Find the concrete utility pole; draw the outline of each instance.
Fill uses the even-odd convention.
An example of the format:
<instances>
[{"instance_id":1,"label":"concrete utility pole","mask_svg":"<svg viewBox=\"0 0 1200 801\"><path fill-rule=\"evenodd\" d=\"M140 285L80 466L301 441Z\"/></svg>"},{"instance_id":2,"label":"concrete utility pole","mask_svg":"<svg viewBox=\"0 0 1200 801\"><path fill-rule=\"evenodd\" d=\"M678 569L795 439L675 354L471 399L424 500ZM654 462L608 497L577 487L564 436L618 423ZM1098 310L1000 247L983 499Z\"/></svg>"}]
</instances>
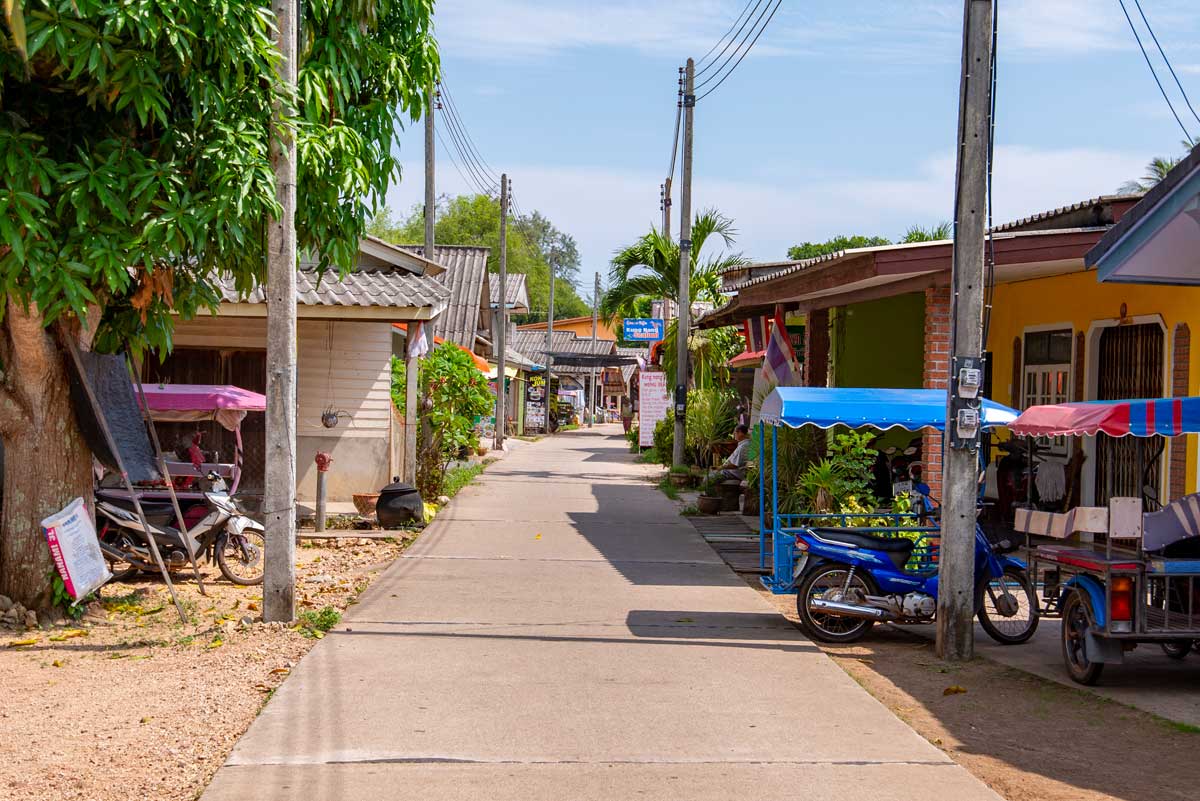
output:
<instances>
[{"instance_id":1,"label":"concrete utility pole","mask_svg":"<svg viewBox=\"0 0 1200 801\"><path fill-rule=\"evenodd\" d=\"M264 497L265 533L263 619L269 622L289 622L294 618L295 542L297 327L296 319L297 245L294 221L297 173L295 136L288 120L292 109L280 101L273 108L273 128L270 147L276 182L276 198L282 209L280 218L268 220L267 272L268 276L266 454ZM290 88L296 86L296 46L299 21L296 0L273 0L272 7L276 20L276 43L280 56L277 68L280 81Z\"/></svg>"},{"instance_id":2,"label":"concrete utility pole","mask_svg":"<svg viewBox=\"0 0 1200 801\"><path fill-rule=\"evenodd\" d=\"M495 433L494 446L498 451L503 448L506 415L506 360L507 316L507 297L506 290L507 268L506 264L507 254L506 242L509 196L509 182L505 173L500 175L500 217L498 314L499 320L496 328L497 382Z\"/></svg>"},{"instance_id":3,"label":"concrete utility pole","mask_svg":"<svg viewBox=\"0 0 1200 801\"><path fill-rule=\"evenodd\" d=\"M976 520L980 401L978 395L982 380L984 274L987 208L986 180L990 132L993 0L965 0L956 185L951 310L951 361L946 433L943 438L943 487L936 648L942 658L955 661L973 657L974 578L974 535Z\"/></svg>"},{"instance_id":4,"label":"concrete utility pole","mask_svg":"<svg viewBox=\"0 0 1200 801\"><path fill-rule=\"evenodd\" d=\"M593 299L592 330L592 352L595 356L598 328L598 306L600 295L600 273L596 271L595 276ZM594 366L591 371L591 408L589 418L589 429L593 426L599 396L596 385L596 369Z\"/></svg>"},{"instance_id":5,"label":"concrete utility pole","mask_svg":"<svg viewBox=\"0 0 1200 801\"><path fill-rule=\"evenodd\" d=\"M406 351L405 370L406 380L404 444L405 452L403 480L415 486L417 479L417 447L419 419L419 359L413 353L416 324L410 323L406 338ZM433 261L434 239L434 227L436 218L434 117L437 95L431 86L428 95L428 103L424 121L425 175L424 236L423 256ZM426 322L422 327L428 344L432 348L432 322Z\"/></svg>"},{"instance_id":6,"label":"concrete utility pole","mask_svg":"<svg viewBox=\"0 0 1200 801\"><path fill-rule=\"evenodd\" d=\"M681 230L679 245L680 254L677 329L677 359L675 397L675 425L672 466L683 466L686 434L686 400L689 350L688 346L690 307L691 223L691 193L692 183L694 92L694 60L689 57L685 71L683 152L680 220Z\"/></svg>"},{"instance_id":7,"label":"concrete utility pole","mask_svg":"<svg viewBox=\"0 0 1200 801\"><path fill-rule=\"evenodd\" d=\"M554 266L551 262L548 266L549 274L549 290L546 347L546 352L545 421L546 434L550 434L550 417L552 410L556 412L557 399L551 395L551 368L553 360L552 351L554 312L554 298L555 276Z\"/></svg>"}]
</instances>

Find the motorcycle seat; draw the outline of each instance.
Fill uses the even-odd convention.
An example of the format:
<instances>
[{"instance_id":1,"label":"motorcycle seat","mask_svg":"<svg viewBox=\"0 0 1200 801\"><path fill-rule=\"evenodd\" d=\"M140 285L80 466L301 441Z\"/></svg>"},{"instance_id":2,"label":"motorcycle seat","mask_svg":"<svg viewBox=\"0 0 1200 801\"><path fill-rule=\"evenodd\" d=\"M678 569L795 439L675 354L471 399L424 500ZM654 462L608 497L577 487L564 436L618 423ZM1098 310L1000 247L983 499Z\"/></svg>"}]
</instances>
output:
<instances>
[{"instance_id":1,"label":"motorcycle seat","mask_svg":"<svg viewBox=\"0 0 1200 801\"><path fill-rule=\"evenodd\" d=\"M878 536L836 528L812 528L812 532L822 539L833 542L890 553L901 553L910 554L916 544L911 540L901 537L888 537Z\"/></svg>"}]
</instances>

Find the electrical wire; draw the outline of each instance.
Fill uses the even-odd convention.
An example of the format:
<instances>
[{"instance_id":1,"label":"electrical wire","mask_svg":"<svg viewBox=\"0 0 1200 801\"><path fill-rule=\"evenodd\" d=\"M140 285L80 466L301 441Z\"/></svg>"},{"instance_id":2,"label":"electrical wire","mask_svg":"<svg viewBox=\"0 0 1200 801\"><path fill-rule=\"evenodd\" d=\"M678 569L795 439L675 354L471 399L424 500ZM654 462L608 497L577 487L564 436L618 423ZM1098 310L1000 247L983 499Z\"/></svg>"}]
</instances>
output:
<instances>
[{"instance_id":1,"label":"electrical wire","mask_svg":"<svg viewBox=\"0 0 1200 801\"><path fill-rule=\"evenodd\" d=\"M471 182L480 193L490 197L495 197L497 187L486 179L474 165L467 152L465 146L459 139L453 126L448 124L444 127L459 154L463 165L471 176Z\"/></svg>"},{"instance_id":2,"label":"electrical wire","mask_svg":"<svg viewBox=\"0 0 1200 801\"><path fill-rule=\"evenodd\" d=\"M1200 123L1200 118L1192 104L1189 97L1156 35L1143 10L1139 0L1133 0L1146 27L1183 98L1194 118Z\"/></svg>"},{"instance_id":3,"label":"electrical wire","mask_svg":"<svg viewBox=\"0 0 1200 801\"><path fill-rule=\"evenodd\" d=\"M444 80L439 83L446 97L448 109L457 122L459 127L464 134L467 143L475 156L477 161L484 170L486 175L495 183L499 183L499 176L486 161L470 136L462 116Z\"/></svg>"},{"instance_id":4,"label":"electrical wire","mask_svg":"<svg viewBox=\"0 0 1200 801\"><path fill-rule=\"evenodd\" d=\"M718 89L731 74L735 71L747 54L751 51L761 35L770 23L782 3L782 0L777 1L770 14L762 25L753 39L730 69L726 71L717 83L703 94L696 98L697 103L711 94ZM715 75L705 80L711 80Z\"/></svg>"},{"instance_id":5,"label":"electrical wire","mask_svg":"<svg viewBox=\"0 0 1200 801\"><path fill-rule=\"evenodd\" d=\"M441 134L440 130L435 127L435 133L442 146L443 151L446 153L456 170L462 178L465 184L469 186L474 186L473 182L469 179L454 157Z\"/></svg>"},{"instance_id":6,"label":"electrical wire","mask_svg":"<svg viewBox=\"0 0 1200 801\"><path fill-rule=\"evenodd\" d=\"M729 53L716 71L703 80L695 84L695 88L699 89L720 76L722 71L731 60L740 53L746 43L758 28L763 18L771 7L770 0L766 4L759 13L753 24L741 39L734 51ZM743 31L739 30L737 35L741 36ZM776 9L781 1L777 0Z\"/></svg>"},{"instance_id":7,"label":"electrical wire","mask_svg":"<svg viewBox=\"0 0 1200 801\"><path fill-rule=\"evenodd\" d=\"M498 190L498 181L489 178L487 171L474 157L466 142L466 134L465 129L460 127L456 121L456 117L452 114L446 114L445 118L448 124L447 130L453 140L454 140L468 170L477 176L481 184L489 188L486 194L492 195Z\"/></svg>"},{"instance_id":8,"label":"electrical wire","mask_svg":"<svg viewBox=\"0 0 1200 801\"><path fill-rule=\"evenodd\" d=\"M667 178L672 181L675 171L676 159L679 149L679 138L681 122L682 108L682 87L681 85L678 93L677 108L675 117L673 141L669 170L667 172Z\"/></svg>"},{"instance_id":9,"label":"electrical wire","mask_svg":"<svg viewBox=\"0 0 1200 801\"><path fill-rule=\"evenodd\" d=\"M742 11L732 24L729 29L697 63L698 67L728 36L729 38L721 52L712 61L697 72L697 77L707 71L727 52L729 48L741 33L745 25L762 4L763 0L755 2L753 10L750 10L750 4L755 0L748 0ZM745 20L735 34L730 35L741 20L744 15Z\"/></svg>"},{"instance_id":10,"label":"electrical wire","mask_svg":"<svg viewBox=\"0 0 1200 801\"><path fill-rule=\"evenodd\" d=\"M1146 63L1151 72L1153 78L1177 123L1183 132L1188 142L1195 141L1181 119L1161 82L1128 10L1124 0L1118 0L1130 28L1133 33Z\"/></svg>"}]
</instances>

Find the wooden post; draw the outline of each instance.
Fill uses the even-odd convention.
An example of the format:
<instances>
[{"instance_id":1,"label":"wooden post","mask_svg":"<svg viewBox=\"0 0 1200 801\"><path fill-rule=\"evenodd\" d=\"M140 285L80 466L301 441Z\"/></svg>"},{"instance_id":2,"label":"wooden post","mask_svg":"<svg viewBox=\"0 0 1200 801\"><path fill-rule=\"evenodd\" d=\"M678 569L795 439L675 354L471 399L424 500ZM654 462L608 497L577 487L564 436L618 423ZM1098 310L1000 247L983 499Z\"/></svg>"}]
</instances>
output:
<instances>
[{"instance_id":1,"label":"wooden post","mask_svg":"<svg viewBox=\"0 0 1200 801\"><path fill-rule=\"evenodd\" d=\"M506 242L509 196L509 184L506 173L500 175L500 220L498 313L499 317L496 327L497 377L497 387L495 413L494 445L496 450L503 450L506 414L506 362L507 316L506 290L507 270L506 262L507 258Z\"/></svg>"},{"instance_id":2,"label":"wooden post","mask_svg":"<svg viewBox=\"0 0 1200 801\"><path fill-rule=\"evenodd\" d=\"M957 162L951 308L951 364L943 464L943 504L941 524L936 648L941 658L956 661L973 657L974 576L978 462L978 433L972 442L953 443L957 412L964 407L958 384L959 370L970 360L980 360L983 349L983 311L987 202L987 165L989 154L993 0L965 0Z\"/></svg>"},{"instance_id":3,"label":"wooden post","mask_svg":"<svg viewBox=\"0 0 1200 801\"><path fill-rule=\"evenodd\" d=\"M553 359L551 355L553 347L554 299L555 277L554 266L551 262L548 266L549 274L549 289L545 363L546 371L545 408L545 434L551 434L550 421L552 410L556 410L557 399L551 395L551 375Z\"/></svg>"},{"instance_id":4,"label":"wooden post","mask_svg":"<svg viewBox=\"0 0 1200 801\"><path fill-rule=\"evenodd\" d=\"M596 271L595 276L593 299L592 330L592 349L593 357L596 353L596 346L598 335L598 307L600 296L600 273ZM593 426L600 395L596 387L597 371L593 366L591 373L591 380L589 428ZM600 374L602 377L604 368L600 368Z\"/></svg>"},{"instance_id":5,"label":"wooden post","mask_svg":"<svg viewBox=\"0 0 1200 801\"><path fill-rule=\"evenodd\" d=\"M694 60L689 58L685 69L683 154L680 221L681 225L678 304L676 384L674 393L675 425L672 465L679 468L684 465L686 430L686 400L689 350L688 345L690 322L691 217L692 165L693 157L693 121L695 101L694 90Z\"/></svg>"},{"instance_id":6,"label":"wooden post","mask_svg":"<svg viewBox=\"0 0 1200 801\"><path fill-rule=\"evenodd\" d=\"M275 173L277 200L283 210L279 218L268 221L267 285L267 316L266 437L267 443L264 498L266 540L263 597L263 621L290 622L294 617L295 568L296 406L297 356L296 294L297 248L294 221L296 197L296 146L287 106L277 101L273 110L271 157ZM296 83L297 3L293 0L271 0L276 21L275 34L280 57L277 68L281 82L292 88Z\"/></svg>"}]
</instances>

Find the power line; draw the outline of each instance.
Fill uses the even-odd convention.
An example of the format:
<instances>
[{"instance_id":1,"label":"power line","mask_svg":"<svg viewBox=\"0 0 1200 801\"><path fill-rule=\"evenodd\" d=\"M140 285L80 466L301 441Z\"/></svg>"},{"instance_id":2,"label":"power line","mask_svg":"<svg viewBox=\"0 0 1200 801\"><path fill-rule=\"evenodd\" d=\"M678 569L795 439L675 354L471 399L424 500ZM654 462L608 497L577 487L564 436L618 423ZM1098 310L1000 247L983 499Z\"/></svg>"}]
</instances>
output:
<instances>
[{"instance_id":1,"label":"power line","mask_svg":"<svg viewBox=\"0 0 1200 801\"><path fill-rule=\"evenodd\" d=\"M473 156L465 141L465 130L459 128L453 115L447 114L445 118L448 124L447 131L454 141L467 169L476 175L481 185L490 188L484 193L490 195L494 193L498 187L497 182L489 178L485 169Z\"/></svg>"},{"instance_id":2,"label":"power line","mask_svg":"<svg viewBox=\"0 0 1200 801\"><path fill-rule=\"evenodd\" d=\"M452 125L448 125L444 128L449 135L455 149L459 154L460 160L470 176L468 182L480 193L494 198L496 187L480 174L466 154L465 147L460 141Z\"/></svg>"},{"instance_id":3,"label":"power line","mask_svg":"<svg viewBox=\"0 0 1200 801\"><path fill-rule=\"evenodd\" d=\"M750 37L758 27L764 16L771 7L770 0L768 0L767 5L762 8L750 29L746 31L744 37L740 28L736 36L743 36L735 49L727 55L716 72L710 75L703 80L696 83L694 88L699 89L720 76L721 72L725 67L742 49ZM747 23L751 20L747 17Z\"/></svg>"},{"instance_id":4,"label":"power line","mask_svg":"<svg viewBox=\"0 0 1200 801\"><path fill-rule=\"evenodd\" d=\"M677 108L675 117L673 143L670 162L670 166L667 175L668 179L673 179L675 169L676 159L679 148L679 138L683 101L682 79L680 77L677 101Z\"/></svg>"},{"instance_id":5,"label":"power line","mask_svg":"<svg viewBox=\"0 0 1200 801\"><path fill-rule=\"evenodd\" d=\"M499 182L499 177L482 156L480 150L476 147L473 139L469 134L462 116L443 78L440 82L441 89L445 93L450 114L454 117L465 137L467 143L480 165L495 184Z\"/></svg>"},{"instance_id":6,"label":"power line","mask_svg":"<svg viewBox=\"0 0 1200 801\"><path fill-rule=\"evenodd\" d=\"M1135 4L1144 23L1183 98L1194 118L1200 123L1200 118L1193 106L1186 92L1171 63L1159 41L1142 8L1139 0L1134 0Z\"/></svg>"},{"instance_id":7,"label":"power line","mask_svg":"<svg viewBox=\"0 0 1200 801\"><path fill-rule=\"evenodd\" d=\"M717 83L702 95L696 98L697 102L703 99L718 89L731 74L735 71L747 54L751 51L761 35L770 23L781 4L783 0L778 0L766 20L758 30L753 39L730 69L726 71ZM705 81L706 82L716 76L715 74Z\"/></svg>"},{"instance_id":8,"label":"power line","mask_svg":"<svg viewBox=\"0 0 1200 801\"><path fill-rule=\"evenodd\" d=\"M741 33L746 24L764 0L755 1L754 9L750 10L752 0L748 0L742 11L732 24L729 29L697 63L701 65L715 49L729 36L729 39L720 53L707 65L697 71L696 76L698 77L708 70L726 53L728 49ZM745 19L737 32L730 36L744 15Z\"/></svg>"},{"instance_id":9,"label":"power line","mask_svg":"<svg viewBox=\"0 0 1200 801\"><path fill-rule=\"evenodd\" d=\"M1169 108L1173 116L1189 142L1194 141L1176 110L1160 80L1133 21L1128 11L1124 0L1118 0L1132 32L1133 33L1146 63L1151 72L1153 78Z\"/></svg>"},{"instance_id":10,"label":"power line","mask_svg":"<svg viewBox=\"0 0 1200 801\"><path fill-rule=\"evenodd\" d=\"M462 179L468 186L472 186L473 182L467 176L454 157L441 134L440 130L435 127L435 133L444 150Z\"/></svg>"}]
</instances>

